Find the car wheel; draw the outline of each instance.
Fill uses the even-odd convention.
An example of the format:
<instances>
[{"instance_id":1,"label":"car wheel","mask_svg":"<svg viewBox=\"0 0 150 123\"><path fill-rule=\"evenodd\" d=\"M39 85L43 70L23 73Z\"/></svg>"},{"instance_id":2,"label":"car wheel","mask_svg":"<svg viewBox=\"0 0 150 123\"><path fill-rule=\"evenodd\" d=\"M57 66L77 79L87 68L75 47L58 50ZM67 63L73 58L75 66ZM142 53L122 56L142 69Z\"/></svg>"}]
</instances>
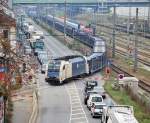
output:
<instances>
[{"instance_id":1,"label":"car wheel","mask_svg":"<svg viewBox=\"0 0 150 123\"><path fill-rule=\"evenodd\" d=\"M87 105L87 101L85 100L84 99L84 104Z\"/></svg>"},{"instance_id":2,"label":"car wheel","mask_svg":"<svg viewBox=\"0 0 150 123\"><path fill-rule=\"evenodd\" d=\"M88 104L87 107L89 110Z\"/></svg>"},{"instance_id":3,"label":"car wheel","mask_svg":"<svg viewBox=\"0 0 150 123\"><path fill-rule=\"evenodd\" d=\"M45 82L48 82L48 80L49 79L45 78Z\"/></svg>"},{"instance_id":4,"label":"car wheel","mask_svg":"<svg viewBox=\"0 0 150 123\"><path fill-rule=\"evenodd\" d=\"M91 111L91 107L88 107L89 111Z\"/></svg>"},{"instance_id":5,"label":"car wheel","mask_svg":"<svg viewBox=\"0 0 150 123\"><path fill-rule=\"evenodd\" d=\"M93 113L92 114L93 119L95 117Z\"/></svg>"}]
</instances>

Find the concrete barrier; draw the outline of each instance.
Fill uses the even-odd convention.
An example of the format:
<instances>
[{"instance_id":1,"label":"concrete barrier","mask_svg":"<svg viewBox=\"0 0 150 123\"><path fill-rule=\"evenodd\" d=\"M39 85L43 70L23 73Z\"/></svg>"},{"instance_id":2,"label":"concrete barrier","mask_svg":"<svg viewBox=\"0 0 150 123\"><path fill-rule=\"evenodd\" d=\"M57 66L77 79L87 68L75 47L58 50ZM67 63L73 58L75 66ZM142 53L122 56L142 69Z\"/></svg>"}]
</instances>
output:
<instances>
[{"instance_id":1,"label":"concrete barrier","mask_svg":"<svg viewBox=\"0 0 150 123\"><path fill-rule=\"evenodd\" d=\"M33 93L33 99L32 106L33 104L32 112L31 116L29 120L29 123L36 123L38 114L38 99L37 92L35 90Z\"/></svg>"},{"instance_id":2,"label":"concrete barrier","mask_svg":"<svg viewBox=\"0 0 150 123\"><path fill-rule=\"evenodd\" d=\"M38 108L38 92L34 86L34 84L36 81L36 76L34 76L32 80L33 94L32 108L32 112L31 116L29 120L29 123L36 123L39 109ZM34 75L35 75L35 74L34 73Z\"/></svg>"}]
</instances>

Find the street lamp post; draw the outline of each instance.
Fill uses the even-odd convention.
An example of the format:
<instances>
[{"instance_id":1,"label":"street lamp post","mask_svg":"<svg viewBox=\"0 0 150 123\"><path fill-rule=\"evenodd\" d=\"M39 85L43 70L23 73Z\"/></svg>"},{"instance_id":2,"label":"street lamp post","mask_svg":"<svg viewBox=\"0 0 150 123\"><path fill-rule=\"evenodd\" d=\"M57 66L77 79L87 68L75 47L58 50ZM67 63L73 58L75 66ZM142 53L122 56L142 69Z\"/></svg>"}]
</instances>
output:
<instances>
[{"instance_id":1,"label":"street lamp post","mask_svg":"<svg viewBox=\"0 0 150 123\"><path fill-rule=\"evenodd\" d=\"M116 17L116 6L114 6L114 10L113 21L113 40L112 53L112 57L115 58L115 47L116 49L115 42L115 31Z\"/></svg>"},{"instance_id":2,"label":"street lamp post","mask_svg":"<svg viewBox=\"0 0 150 123\"><path fill-rule=\"evenodd\" d=\"M55 8L54 6L53 13L53 33L55 30L55 17L54 19L55 13Z\"/></svg>"},{"instance_id":3,"label":"street lamp post","mask_svg":"<svg viewBox=\"0 0 150 123\"><path fill-rule=\"evenodd\" d=\"M135 36L134 49L134 72L138 71L137 70L138 64L137 55L138 57L138 8L136 8L136 18L135 31Z\"/></svg>"}]
</instances>

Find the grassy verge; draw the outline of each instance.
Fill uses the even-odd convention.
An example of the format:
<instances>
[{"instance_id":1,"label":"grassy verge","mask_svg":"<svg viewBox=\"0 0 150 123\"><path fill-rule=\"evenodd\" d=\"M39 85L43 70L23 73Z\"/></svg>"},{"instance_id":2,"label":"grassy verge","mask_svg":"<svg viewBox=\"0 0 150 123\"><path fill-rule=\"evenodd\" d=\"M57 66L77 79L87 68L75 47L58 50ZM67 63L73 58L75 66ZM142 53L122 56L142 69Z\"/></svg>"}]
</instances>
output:
<instances>
[{"instance_id":1,"label":"grassy verge","mask_svg":"<svg viewBox=\"0 0 150 123\"><path fill-rule=\"evenodd\" d=\"M143 107L133 100L131 98L127 93L128 92L116 90L115 91L112 87L112 85L114 81L111 77L111 80L107 81L104 86L105 89L108 93L118 104L125 105L130 105L134 107L134 109L135 115L137 119L139 122L140 123L150 123L150 114L145 112L145 111L144 107Z\"/></svg>"}]
</instances>

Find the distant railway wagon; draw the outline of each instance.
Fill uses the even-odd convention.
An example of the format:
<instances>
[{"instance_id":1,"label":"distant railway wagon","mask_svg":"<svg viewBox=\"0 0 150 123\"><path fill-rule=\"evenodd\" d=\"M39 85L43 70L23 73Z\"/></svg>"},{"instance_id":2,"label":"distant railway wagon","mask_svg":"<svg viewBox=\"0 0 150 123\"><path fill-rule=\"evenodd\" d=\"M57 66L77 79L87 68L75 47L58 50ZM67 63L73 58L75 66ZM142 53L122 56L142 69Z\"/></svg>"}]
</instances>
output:
<instances>
[{"instance_id":1,"label":"distant railway wagon","mask_svg":"<svg viewBox=\"0 0 150 123\"><path fill-rule=\"evenodd\" d=\"M144 37L149 39L150 37L150 33L149 35L150 31L149 26L147 22L148 21L144 21L143 23L138 24L138 28L137 26L139 32L141 32L141 35ZM122 24L116 24L116 28L115 29L119 31L127 33L128 31L128 24L126 23ZM135 23L130 23L129 26L129 32L130 34L134 34L135 32ZM144 34L142 34L143 31Z\"/></svg>"}]
</instances>

